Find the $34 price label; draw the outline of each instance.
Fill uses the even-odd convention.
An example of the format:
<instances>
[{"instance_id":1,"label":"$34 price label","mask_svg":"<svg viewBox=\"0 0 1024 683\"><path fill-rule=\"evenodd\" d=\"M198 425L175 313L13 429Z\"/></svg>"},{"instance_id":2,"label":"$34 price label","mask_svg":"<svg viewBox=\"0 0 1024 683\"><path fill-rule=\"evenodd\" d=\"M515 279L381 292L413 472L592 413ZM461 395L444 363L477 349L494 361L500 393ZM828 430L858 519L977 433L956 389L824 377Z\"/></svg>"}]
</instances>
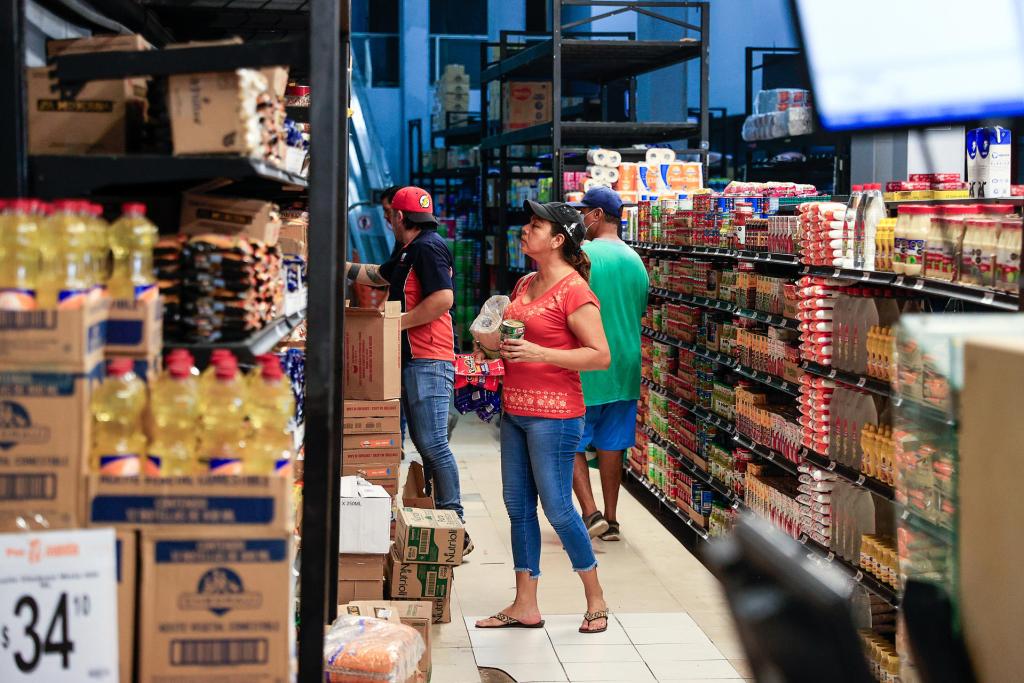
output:
<instances>
[{"instance_id":1,"label":"$34 price label","mask_svg":"<svg viewBox=\"0 0 1024 683\"><path fill-rule=\"evenodd\" d=\"M118 645L115 550L114 533L108 529L0 535L0 681L99 681L115 683L118 679Z\"/></svg>"}]
</instances>

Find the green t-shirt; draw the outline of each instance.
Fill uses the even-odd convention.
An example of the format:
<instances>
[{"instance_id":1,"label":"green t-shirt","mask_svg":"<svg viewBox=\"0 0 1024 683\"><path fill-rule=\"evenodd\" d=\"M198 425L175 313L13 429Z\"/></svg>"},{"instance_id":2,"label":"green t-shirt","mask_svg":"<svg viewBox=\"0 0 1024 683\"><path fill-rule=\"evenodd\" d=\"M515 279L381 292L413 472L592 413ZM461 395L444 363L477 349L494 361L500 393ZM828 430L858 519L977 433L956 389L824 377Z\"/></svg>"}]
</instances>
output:
<instances>
[{"instance_id":1,"label":"green t-shirt","mask_svg":"<svg viewBox=\"0 0 1024 683\"><path fill-rule=\"evenodd\" d=\"M591 260L590 286L600 302L601 315L611 354L611 364L608 370L580 373L586 406L602 405L618 401L639 399L641 374L641 320L647 305L649 278L643 262L633 249L622 241L600 239L584 242L583 248Z\"/></svg>"}]
</instances>

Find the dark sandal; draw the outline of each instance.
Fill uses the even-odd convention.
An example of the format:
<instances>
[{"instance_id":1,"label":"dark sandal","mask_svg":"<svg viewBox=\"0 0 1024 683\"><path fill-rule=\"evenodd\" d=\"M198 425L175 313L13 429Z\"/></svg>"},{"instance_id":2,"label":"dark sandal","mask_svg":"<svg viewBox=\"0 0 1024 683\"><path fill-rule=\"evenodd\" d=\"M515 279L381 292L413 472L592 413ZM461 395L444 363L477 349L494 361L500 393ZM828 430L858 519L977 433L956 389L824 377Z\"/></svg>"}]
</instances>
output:
<instances>
[{"instance_id":1,"label":"dark sandal","mask_svg":"<svg viewBox=\"0 0 1024 683\"><path fill-rule=\"evenodd\" d=\"M593 612L588 612L584 614L584 620L588 626L593 622L601 619L605 619L605 627L598 629L586 629L581 626L579 630L580 633L589 634L603 633L608 629L608 619L609 611L606 609Z\"/></svg>"},{"instance_id":2,"label":"dark sandal","mask_svg":"<svg viewBox=\"0 0 1024 683\"><path fill-rule=\"evenodd\" d=\"M475 628L482 629L522 628L529 629L534 629L543 628L545 623L543 619L534 624L526 624L501 612L499 612L488 618L495 619L503 623L501 625L493 626L483 626L475 625Z\"/></svg>"}]
</instances>

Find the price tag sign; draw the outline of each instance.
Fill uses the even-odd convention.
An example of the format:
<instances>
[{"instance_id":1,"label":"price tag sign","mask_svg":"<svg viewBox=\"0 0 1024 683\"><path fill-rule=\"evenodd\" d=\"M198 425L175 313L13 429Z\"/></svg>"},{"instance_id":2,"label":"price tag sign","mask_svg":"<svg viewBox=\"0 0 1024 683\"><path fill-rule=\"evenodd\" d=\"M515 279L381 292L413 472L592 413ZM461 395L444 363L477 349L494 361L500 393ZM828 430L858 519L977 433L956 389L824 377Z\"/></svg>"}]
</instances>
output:
<instances>
[{"instance_id":1,"label":"price tag sign","mask_svg":"<svg viewBox=\"0 0 1024 683\"><path fill-rule=\"evenodd\" d=\"M117 683L119 675L115 547L115 533L108 529L16 534L0 534L0 681L95 682Z\"/></svg>"}]
</instances>

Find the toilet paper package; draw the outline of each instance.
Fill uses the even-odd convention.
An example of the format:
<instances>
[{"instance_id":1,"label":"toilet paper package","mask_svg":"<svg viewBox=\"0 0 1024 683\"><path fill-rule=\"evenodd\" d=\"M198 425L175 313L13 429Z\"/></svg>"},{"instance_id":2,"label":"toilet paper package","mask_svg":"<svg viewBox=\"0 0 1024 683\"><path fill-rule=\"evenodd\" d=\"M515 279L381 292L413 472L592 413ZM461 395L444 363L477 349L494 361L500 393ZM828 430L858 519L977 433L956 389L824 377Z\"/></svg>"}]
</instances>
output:
<instances>
[{"instance_id":1,"label":"toilet paper package","mask_svg":"<svg viewBox=\"0 0 1024 683\"><path fill-rule=\"evenodd\" d=\"M620 176L618 169L604 166L587 166L587 173L592 179L606 182L610 185L616 182Z\"/></svg>"},{"instance_id":2,"label":"toilet paper package","mask_svg":"<svg viewBox=\"0 0 1024 683\"><path fill-rule=\"evenodd\" d=\"M660 167L663 164L670 164L676 160L675 150L664 148L651 148L646 151L646 163L650 166Z\"/></svg>"},{"instance_id":3,"label":"toilet paper package","mask_svg":"<svg viewBox=\"0 0 1024 683\"><path fill-rule=\"evenodd\" d=\"M618 167L622 162L622 158L620 153L614 150L610 150L601 148L587 150L587 160L588 164L613 168Z\"/></svg>"},{"instance_id":4,"label":"toilet paper package","mask_svg":"<svg viewBox=\"0 0 1024 683\"><path fill-rule=\"evenodd\" d=\"M967 133L967 159L968 181L972 197L1010 197L1012 135L1010 130L997 126L975 129Z\"/></svg>"}]
</instances>

